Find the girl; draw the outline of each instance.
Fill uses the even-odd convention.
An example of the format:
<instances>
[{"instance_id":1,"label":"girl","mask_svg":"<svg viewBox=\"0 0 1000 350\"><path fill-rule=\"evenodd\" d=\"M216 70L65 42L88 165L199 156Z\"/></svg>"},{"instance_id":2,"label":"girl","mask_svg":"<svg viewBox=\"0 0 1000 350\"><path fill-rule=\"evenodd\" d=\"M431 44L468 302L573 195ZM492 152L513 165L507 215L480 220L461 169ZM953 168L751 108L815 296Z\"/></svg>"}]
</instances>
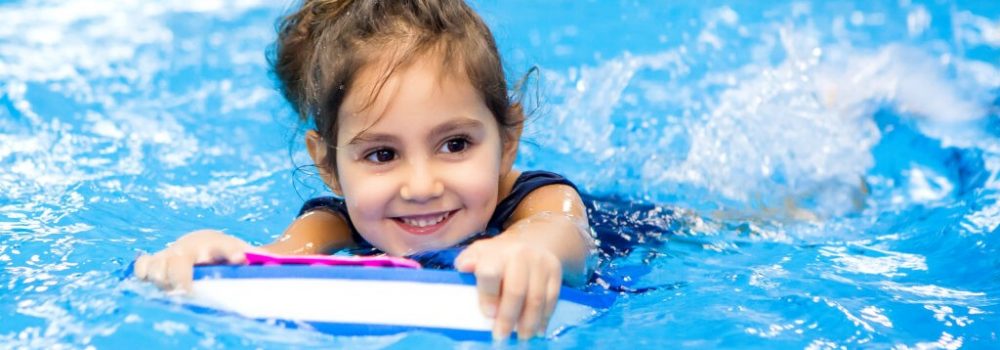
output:
<instances>
[{"instance_id":1,"label":"girl","mask_svg":"<svg viewBox=\"0 0 1000 350\"><path fill-rule=\"evenodd\" d=\"M482 312L495 320L493 337L506 339L515 326L520 339L542 334L555 307L561 283L577 284L585 282L594 245L582 199L569 181L549 172L519 172L512 169L524 120L520 105L509 98L504 73L492 34L475 12L461 0L305 0L300 9L281 21L273 65L284 95L304 122L312 121L316 128L305 133L306 145L322 179L339 198L319 198L308 201L298 217L274 243L258 248L222 232L206 230L189 233L155 255L139 257L135 266L136 275L167 289L189 289L193 265L217 263L242 264L246 250L259 249L278 254L325 254L348 248L363 248L400 257L452 247L465 247L453 262L458 271L475 273Z\"/></svg>"}]
</instances>

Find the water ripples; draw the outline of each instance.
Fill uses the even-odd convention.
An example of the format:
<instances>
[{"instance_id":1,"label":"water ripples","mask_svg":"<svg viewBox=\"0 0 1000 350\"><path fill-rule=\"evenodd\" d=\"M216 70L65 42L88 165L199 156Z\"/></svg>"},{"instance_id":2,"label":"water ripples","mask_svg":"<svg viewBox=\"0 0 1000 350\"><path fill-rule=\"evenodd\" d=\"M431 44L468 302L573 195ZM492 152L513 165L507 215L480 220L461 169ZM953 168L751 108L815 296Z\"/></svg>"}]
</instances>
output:
<instances>
[{"instance_id":1,"label":"water ripples","mask_svg":"<svg viewBox=\"0 0 1000 350\"><path fill-rule=\"evenodd\" d=\"M500 37L514 43L508 62L542 61L537 117L528 124L520 167L560 170L596 197L595 224L611 228L622 249L610 251L602 282L628 285L617 306L595 321L543 346L740 347L836 348L843 347L947 348L988 347L996 343L1000 265L998 254L1000 147L996 126L1000 72L994 57L1000 47L998 9L916 2L851 4L855 9L808 1L791 4L664 4L662 10L621 3L592 4L578 12L601 10L622 15L593 26L577 12L515 26L535 13L508 14L511 4L478 3ZM0 4L0 276L0 345L25 348L122 347L153 338L155 347L444 347L457 345L439 336L422 333L378 338L339 338L226 316L196 314L148 285L120 279L119 273L139 252L159 249L185 231L216 226L255 242L270 241L305 198L323 190L295 187L291 168L308 160L296 143L300 131L267 77L264 49L273 38L273 21L285 9L271 1L41 2ZM531 3L530 10L573 4ZM630 27L600 34L620 21ZM635 48L615 46L639 41L652 40Z\"/></svg>"}]
</instances>

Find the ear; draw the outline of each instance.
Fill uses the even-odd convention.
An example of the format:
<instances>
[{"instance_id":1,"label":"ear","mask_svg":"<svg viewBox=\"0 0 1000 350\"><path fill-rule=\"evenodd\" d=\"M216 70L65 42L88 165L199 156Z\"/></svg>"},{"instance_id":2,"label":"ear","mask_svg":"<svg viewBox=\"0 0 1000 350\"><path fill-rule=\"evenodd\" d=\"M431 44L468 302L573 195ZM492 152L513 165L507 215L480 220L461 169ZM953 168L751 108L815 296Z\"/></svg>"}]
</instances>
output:
<instances>
[{"instance_id":1,"label":"ear","mask_svg":"<svg viewBox=\"0 0 1000 350\"><path fill-rule=\"evenodd\" d=\"M336 174L329 168L327 160L329 147L324 139L314 130L310 130L306 132L306 144L308 152L318 170L320 177L329 188L338 196L343 196Z\"/></svg>"},{"instance_id":2,"label":"ear","mask_svg":"<svg viewBox=\"0 0 1000 350\"><path fill-rule=\"evenodd\" d=\"M516 159L520 138L523 130L524 118L520 104L516 104L511 107L510 116L514 125L510 127L501 127L502 141L502 149L500 174L505 175L510 172Z\"/></svg>"}]
</instances>

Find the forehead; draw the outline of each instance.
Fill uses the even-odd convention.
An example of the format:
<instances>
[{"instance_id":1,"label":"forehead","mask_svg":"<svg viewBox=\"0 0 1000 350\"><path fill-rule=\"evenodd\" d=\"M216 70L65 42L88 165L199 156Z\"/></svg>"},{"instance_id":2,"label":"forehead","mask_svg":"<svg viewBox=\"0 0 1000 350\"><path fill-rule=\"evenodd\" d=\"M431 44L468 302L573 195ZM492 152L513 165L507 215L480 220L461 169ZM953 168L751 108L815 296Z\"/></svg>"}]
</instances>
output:
<instances>
[{"instance_id":1,"label":"forehead","mask_svg":"<svg viewBox=\"0 0 1000 350\"><path fill-rule=\"evenodd\" d=\"M443 61L431 55L424 55L405 65L390 66L383 62L369 64L359 71L340 108L338 122L338 143L342 144L361 133L390 124L406 123L409 127L423 124L434 124L436 119L461 117L479 119L486 124L496 124L481 94L461 70L443 66Z\"/></svg>"}]
</instances>

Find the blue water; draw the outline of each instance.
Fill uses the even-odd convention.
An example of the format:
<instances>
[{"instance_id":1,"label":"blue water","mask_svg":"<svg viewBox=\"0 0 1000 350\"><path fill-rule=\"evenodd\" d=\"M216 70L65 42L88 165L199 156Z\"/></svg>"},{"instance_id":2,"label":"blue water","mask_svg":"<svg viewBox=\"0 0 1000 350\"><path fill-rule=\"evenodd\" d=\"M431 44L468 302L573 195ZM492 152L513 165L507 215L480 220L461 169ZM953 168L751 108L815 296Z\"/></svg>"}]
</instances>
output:
<instances>
[{"instance_id":1,"label":"blue water","mask_svg":"<svg viewBox=\"0 0 1000 350\"><path fill-rule=\"evenodd\" d=\"M608 274L634 273L631 288L606 314L555 339L533 341L527 347L548 348L1000 348L1000 4L996 1L784 2L482 1L474 3L494 30L513 81L535 64L542 69L527 85L535 116L527 125L518 167L561 172L604 201L600 224L639 244L626 255L604 262ZM484 347L488 344L459 344L431 332L367 338L335 337L227 316L198 314L180 306L156 301L160 292L147 284L119 280L120 271L140 252L155 251L190 229L218 228L259 244L274 239L305 199L325 191L307 166L300 129L268 73L265 54L285 5L270 1L66 1L1 1L0 12L0 348L119 348L330 347L369 348Z\"/></svg>"}]
</instances>

